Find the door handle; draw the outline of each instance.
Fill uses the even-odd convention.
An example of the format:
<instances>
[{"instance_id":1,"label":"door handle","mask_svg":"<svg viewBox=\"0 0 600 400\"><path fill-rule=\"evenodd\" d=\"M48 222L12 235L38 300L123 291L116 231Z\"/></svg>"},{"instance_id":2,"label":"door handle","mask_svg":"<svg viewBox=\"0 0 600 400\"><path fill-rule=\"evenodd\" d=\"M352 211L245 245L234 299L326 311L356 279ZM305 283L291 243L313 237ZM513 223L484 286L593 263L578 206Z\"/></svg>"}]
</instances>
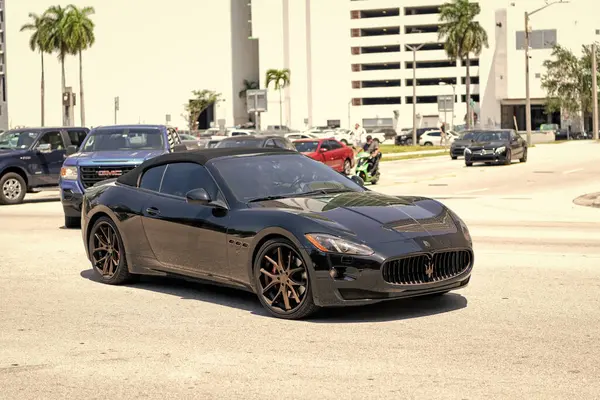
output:
<instances>
[{"instance_id":1,"label":"door handle","mask_svg":"<svg viewBox=\"0 0 600 400\"><path fill-rule=\"evenodd\" d=\"M153 207L151 207L146 209L146 213L153 216L161 214L160 213L160 212L157 208Z\"/></svg>"}]
</instances>

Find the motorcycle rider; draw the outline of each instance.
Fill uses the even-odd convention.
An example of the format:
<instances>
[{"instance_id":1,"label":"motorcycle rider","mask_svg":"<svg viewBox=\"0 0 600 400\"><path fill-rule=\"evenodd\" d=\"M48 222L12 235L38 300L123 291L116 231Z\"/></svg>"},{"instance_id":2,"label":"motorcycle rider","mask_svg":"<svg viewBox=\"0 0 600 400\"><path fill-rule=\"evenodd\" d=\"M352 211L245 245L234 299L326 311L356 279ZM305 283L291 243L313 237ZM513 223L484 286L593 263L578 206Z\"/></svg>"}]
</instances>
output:
<instances>
[{"instance_id":1,"label":"motorcycle rider","mask_svg":"<svg viewBox=\"0 0 600 400\"><path fill-rule=\"evenodd\" d=\"M368 162L368 167L367 172L374 176L377 171L378 163L381 154L379 150L379 145L378 141L374 141L371 135L366 136L366 142L363 148L365 152L369 153L370 155Z\"/></svg>"}]
</instances>

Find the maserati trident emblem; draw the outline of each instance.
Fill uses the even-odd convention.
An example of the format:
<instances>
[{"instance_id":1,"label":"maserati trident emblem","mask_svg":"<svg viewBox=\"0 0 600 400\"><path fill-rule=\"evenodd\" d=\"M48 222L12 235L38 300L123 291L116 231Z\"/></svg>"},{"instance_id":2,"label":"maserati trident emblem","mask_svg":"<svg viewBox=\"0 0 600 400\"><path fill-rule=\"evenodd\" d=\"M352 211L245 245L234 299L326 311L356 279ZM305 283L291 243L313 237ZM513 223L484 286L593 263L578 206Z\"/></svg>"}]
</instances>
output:
<instances>
[{"instance_id":1,"label":"maserati trident emblem","mask_svg":"<svg viewBox=\"0 0 600 400\"><path fill-rule=\"evenodd\" d=\"M425 269L425 273L429 279L431 279L433 275L434 271L434 265L433 260L431 260L426 264Z\"/></svg>"}]
</instances>

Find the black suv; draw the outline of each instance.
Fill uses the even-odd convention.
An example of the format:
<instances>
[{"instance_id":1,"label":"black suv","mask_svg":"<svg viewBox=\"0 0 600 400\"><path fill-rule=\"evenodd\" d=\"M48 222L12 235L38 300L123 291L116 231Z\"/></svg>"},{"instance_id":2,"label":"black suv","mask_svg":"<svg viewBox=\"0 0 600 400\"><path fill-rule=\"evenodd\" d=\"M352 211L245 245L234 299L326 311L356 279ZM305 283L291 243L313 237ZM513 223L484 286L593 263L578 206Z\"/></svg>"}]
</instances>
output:
<instances>
[{"instance_id":1,"label":"black suv","mask_svg":"<svg viewBox=\"0 0 600 400\"><path fill-rule=\"evenodd\" d=\"M89 128L81 127L57 127L55 128L23 128L10 130L0 134L0 204L5 205L22 203L26 193L31 193L36 188L57 186L63 161L67 156L67 147L72 146L79 147L89 132Z\"/></svg>"}]
</instances>

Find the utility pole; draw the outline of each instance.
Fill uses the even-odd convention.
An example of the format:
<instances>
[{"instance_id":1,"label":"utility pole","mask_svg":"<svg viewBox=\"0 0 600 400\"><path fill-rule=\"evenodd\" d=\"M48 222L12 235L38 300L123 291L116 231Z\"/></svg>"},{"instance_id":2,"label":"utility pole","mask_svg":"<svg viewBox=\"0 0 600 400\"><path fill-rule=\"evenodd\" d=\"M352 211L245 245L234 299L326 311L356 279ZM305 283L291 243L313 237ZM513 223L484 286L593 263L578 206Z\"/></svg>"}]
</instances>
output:
<instances>
[{"instance_id":1,"label":"utility pole","mask_svg":"<svg viewBox=\"0 0 600 400\"><path fill-rule=\"evenodd\" d=\"M412 144L415 145L417 144L417 123L416 100L416 52L422 48L426 44L421 44L417 46L406 45L407 48L413 52L413 102L412 100L413 106L413 121L412 140Z\"/></svg>"},{"instance_id":2,"label":"utility pole","mask_svg":"<svg viewBox=\"0 0 600 400\"><path fill-rule=\"evenodd\" d=\"M529 56L530 40L530 35L529 20L532 15L558 3L569 3L569 1L561 0L555 0L550 2L547 0L545 5L531 12L525 12L525 29L524 33L525 37L525 55L526 89L526 122L527 140L528 146L532 146L532 139L531 135L532 131L531 122L531 109L530 86Z\"/></svg>"},{"instance_id":3,"label":"utility pole","mask_svg":"<svg viewBox=\"0 0 600 400\"><path fill-rule=\"evenodd\" d=\"M118 96L114 98L114 123L116 126L117 122L117 116L119 109L119 98Z\"/></svg>"},{"instance_id":4,"label":"utility pole","mask_svg":"<svg viewBox=\"0 0 600 400\"><path fill-rule=\"evenodd\" d=\"M598 140L599 127L598 126L598 99L597 76L597 62L596 57L597 49L596 43L593 43L591 47L592 49L592 83L593 105L593 139Z\"/></svg>"},{"instance_id":5,"label":"utility pole","mask_svg":"<svg viewBox=\"0 0 600 400\"><path fill-rule=\"evenodd\" d=\"M527 142L528 146L532 146L531 117L531 110L530 87L530 78L529 55L530 40L529 17L529 13L525 11L525 54L526 86L526 122Z\"/></svg>"}]
</instances>

